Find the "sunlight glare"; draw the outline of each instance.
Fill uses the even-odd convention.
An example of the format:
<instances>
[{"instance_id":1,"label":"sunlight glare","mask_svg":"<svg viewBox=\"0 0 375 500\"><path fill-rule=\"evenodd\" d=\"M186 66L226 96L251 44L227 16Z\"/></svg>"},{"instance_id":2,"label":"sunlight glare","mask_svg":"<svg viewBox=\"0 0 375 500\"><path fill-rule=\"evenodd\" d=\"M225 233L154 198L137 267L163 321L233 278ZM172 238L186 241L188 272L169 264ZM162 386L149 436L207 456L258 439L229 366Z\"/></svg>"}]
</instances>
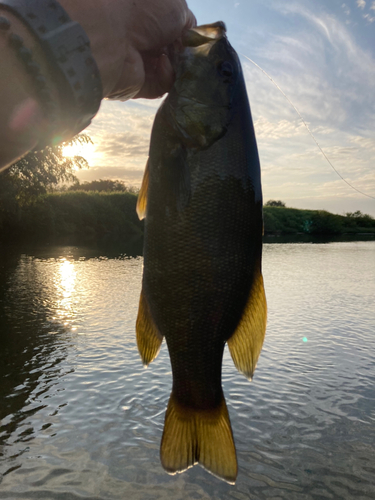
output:
<instances>
[{"instance_id":1,"label":"sunlight glare","mask_svg":"<svg viewBox=\"0 0 375 500\"><path fill-rule=\"evenodd\" d=\"M75 319L75 304L74 300L77 275L74 262L64 259L62 259L60 263L58 272L56 275L55 283L60 295L60 297L56 304L57 308L56 309L57 315L56 319L66 326L72 325Z\"/></svg>"},{"instance_id":2,"label":"sunlight glare","mask_svg":"<svg viewBox=\"0 0 375 500\"><path fill-rule=\"evenodd\" d=\"M90 143L85 144L75 144L64 146L63 151L63 156L67 158L73 158L76 156L81 156L87 161L89 165L91 165L96 156L95 145Z\"/></svg>"}]
</instances>

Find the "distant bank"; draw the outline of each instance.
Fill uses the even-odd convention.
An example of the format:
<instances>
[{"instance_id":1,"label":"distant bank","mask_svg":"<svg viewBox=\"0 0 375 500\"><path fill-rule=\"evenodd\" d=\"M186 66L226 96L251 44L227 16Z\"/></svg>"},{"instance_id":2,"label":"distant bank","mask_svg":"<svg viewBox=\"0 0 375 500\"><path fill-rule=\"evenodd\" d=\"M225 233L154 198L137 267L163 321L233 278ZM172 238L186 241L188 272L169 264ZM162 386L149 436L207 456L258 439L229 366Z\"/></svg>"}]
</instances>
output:
<instances>
[{"instance_id":1,"label":"distant bank","mask_svg":"<svg viewBox=\"0 0 375 500\"><path fill-rule=\"evenodd\" d=\"M27 242L47 243L61 241L74 244L105 239L116 241L139 237L143 235L143 223L139 221L135 209L138 194L130 192L99 192L69 191L42 195L26 205L15 206L11 209L0 214L0 239L2 243ZM303 210L278 206L264 206L264 231L266 236L305 235L315 235L334 236L346 234L375 234L375 219L368 215L357 212L344 216L316 210Z\"/></svg>"},{"instance_id":2,"label":"distant bank","mask_svg":"<svg viewBox=\"0 0 375 500\"><path fill-rule=\"evenodd\" d=\"M300 234L328 236L332 235L336 236L346 234L375 234L375 219L367 214L363 214L359 211L342 215L333 214L323 210L310 210L271 206L264 206L264 229L265 235L295 235Z\"/></svg>"}]
</instances>

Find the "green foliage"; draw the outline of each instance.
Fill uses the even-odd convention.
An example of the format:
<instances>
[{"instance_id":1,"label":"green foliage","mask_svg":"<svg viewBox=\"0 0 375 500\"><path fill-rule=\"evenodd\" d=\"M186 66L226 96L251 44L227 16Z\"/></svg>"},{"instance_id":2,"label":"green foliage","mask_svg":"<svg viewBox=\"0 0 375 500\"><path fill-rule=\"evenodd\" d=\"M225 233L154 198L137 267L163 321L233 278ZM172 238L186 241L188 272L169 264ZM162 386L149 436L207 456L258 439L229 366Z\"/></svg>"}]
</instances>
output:
<instances>
[{"instance_id":1,"label":"green foliage","mask_svg":"<svg viewBox=\"0 0 375 500\"><path fill-rule=\"evenodd\" d=\"M71 140L70 142L51 147L49 146L41 151L32 151L26 155L17 162L7 169L6 174L15 187L17 192L17 198L23 202L28 202L37 196L52 190L61 182L73 182L77 180L75 173L79 168L88 167L87 161L82 157L78 156L72 157L63 157L63 150L65 146L73 144L79 144L92 143L90 137L82 133Z\"/></svg>"},{"instance_id":2,"label":"green foliage","mask_svg":"<svg viewBox=\"0 0 375 500\"><path fill-rule=\"evenodd\" d=\"M19 217L19 211L41 195L56 188L59 183L64 182L72 182L77 180L75 174L76 170L87 166L87 161L83 158L78 156L69 158L63 157L63 148L68 145L75 144L80 144L92 142L90 138L84 133L75 137L72 141L53 147L47 147L41 151L33 151L29 153L7 169L0 173L0 228L5 226L10 223L11 224L12 219Z\"/></svg>"},{"instance_id":3,"label":"green foliage","mask_svg":"<svg viewBox=\"0 0 375 500\"><path fill-rule=\"evenodd\" d=\"M264 217L264 224L265 234L295 234L300 233L316 235L335 235L345 233L375 233L375 219L369 215L363 214L359 211L346 214L346 216L333 214L323 210L319 211L315 210L301 210L297 209L272 206L265 206L263 211Z\"/></svg>"},{"instance_id":4,"label":"green foliage","mask_svg":"<svg viewBox=\"0 0 375 500\"><path fill-rule=\"evenodd\" d=\"M265 233L294 234L305 232L306 222L311 216L312 211L306 210L302 210L291 208L285 208L277 206L265 206L263 211L264 217L264 225Z\"/></svg>"},{"instance_id":5,"label":"green foliage","mask_svg":"<svg viewBox=\"0 0 375 500\"><path fill-rule=\"evenodd\" d=\"M20 216L13 226L13 239L46 241L64 238L76 241L96 240L105 237L109 237L114 240L142 234L143 224L139 221L135 211L137 198L135 194L125 192L121 193L103 193L79 191L75 192L60 192L50 193L40 196L20 212Z\"/></svg>"},{"instance_id":6,"label":"green foliage","mask_svg":"<svg viewBox=\"0 0 375 500\"><path fill-rule=\"evenodd\" d=\"M317 211L312 215L311 224L309 231L312 234L319 234L323 235L330 234L339 234L343 232L342 217L338 215L333 214L323 210Z\"/></svg>"},{"instance_id":7,"label":"green foliage","mask_svg":"<svg viewBox=\"0 0 375 500\"><path fill-rule=\"evenodd\" d=\"M81 183L77 180L73 185L68 188L68 191L85 191L108 192L128 192L132 193L137 194L139 190L132 186L127 186L122 180L99 179L94 181Z\"/></svg>"},{"instance_id":8,"label":"green foliage","mask_svg":"<svg viewBox=\"0 0 375 500\"><path fill-rule=\"evenodd\" d=\"M346 213L346 219L344 223L345 227L350 228L354 228L358 227L370 229L375 227L375 220L371 216L367 214L363 214L360 210Z\"/></svg>"},{"instance_id":9,"label":"green foliage","mask_svg":"<svg viewBox=\"0 0 375 500\"><path fill-rule=\"evenodd\" d=\"M279 200L270 200L265 203L266 208L267 207L286 207L286 205L283 201Z\"/></svg>"}]
</instances>

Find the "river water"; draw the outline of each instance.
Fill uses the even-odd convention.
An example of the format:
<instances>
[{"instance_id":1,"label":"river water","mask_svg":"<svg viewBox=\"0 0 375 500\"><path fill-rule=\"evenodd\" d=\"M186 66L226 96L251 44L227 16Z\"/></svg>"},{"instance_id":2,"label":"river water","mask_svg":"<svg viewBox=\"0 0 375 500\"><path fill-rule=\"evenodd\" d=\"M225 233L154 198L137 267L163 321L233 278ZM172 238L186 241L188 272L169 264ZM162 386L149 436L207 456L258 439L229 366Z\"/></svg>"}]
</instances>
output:
<instances>
[{"instance_id":1,"label":"river water","mask_svg":"<svg viewBox=\"0 0 375 500\"><path fill-rule=\"evenodd\" d=\"M23 254L16 250L2 251L0 267L0 499L102 500L211 499L375 499L375 241L319 244L265 244L263 265L269 313L267 334L254 379L251 383L237 372L226 349L223 365L223 383L238 453L239 473L235 487L224 483L197 466L181 475L168 476L159 463L159 448L166 406L171 388L171 369L165 342L158 357L147 370L143 368L136 348L134 328L142 273L142 260L137 251L127 252L68 247L29 250Z\"/></svg>"}]
</instances>

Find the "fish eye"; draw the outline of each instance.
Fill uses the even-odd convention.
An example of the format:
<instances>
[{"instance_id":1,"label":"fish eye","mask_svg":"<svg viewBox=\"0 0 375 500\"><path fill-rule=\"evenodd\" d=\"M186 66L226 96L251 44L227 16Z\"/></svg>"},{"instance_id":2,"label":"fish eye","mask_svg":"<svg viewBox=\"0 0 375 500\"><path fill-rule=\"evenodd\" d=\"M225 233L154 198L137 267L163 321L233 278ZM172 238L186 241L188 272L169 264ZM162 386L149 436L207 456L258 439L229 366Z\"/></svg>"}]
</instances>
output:
<instances>
[{"instance_id":1,"label":"fish eye","mask_svg":"<svg viewBox=\"0 0 375 500\"><path fill-rule=\"evenodd\" d=\"M233 75L233 67L231 63L227 61L225 61L221 63L218 69L220 74L221 75L225 77L229 77Z\"/></svg>"}]
</instances>

